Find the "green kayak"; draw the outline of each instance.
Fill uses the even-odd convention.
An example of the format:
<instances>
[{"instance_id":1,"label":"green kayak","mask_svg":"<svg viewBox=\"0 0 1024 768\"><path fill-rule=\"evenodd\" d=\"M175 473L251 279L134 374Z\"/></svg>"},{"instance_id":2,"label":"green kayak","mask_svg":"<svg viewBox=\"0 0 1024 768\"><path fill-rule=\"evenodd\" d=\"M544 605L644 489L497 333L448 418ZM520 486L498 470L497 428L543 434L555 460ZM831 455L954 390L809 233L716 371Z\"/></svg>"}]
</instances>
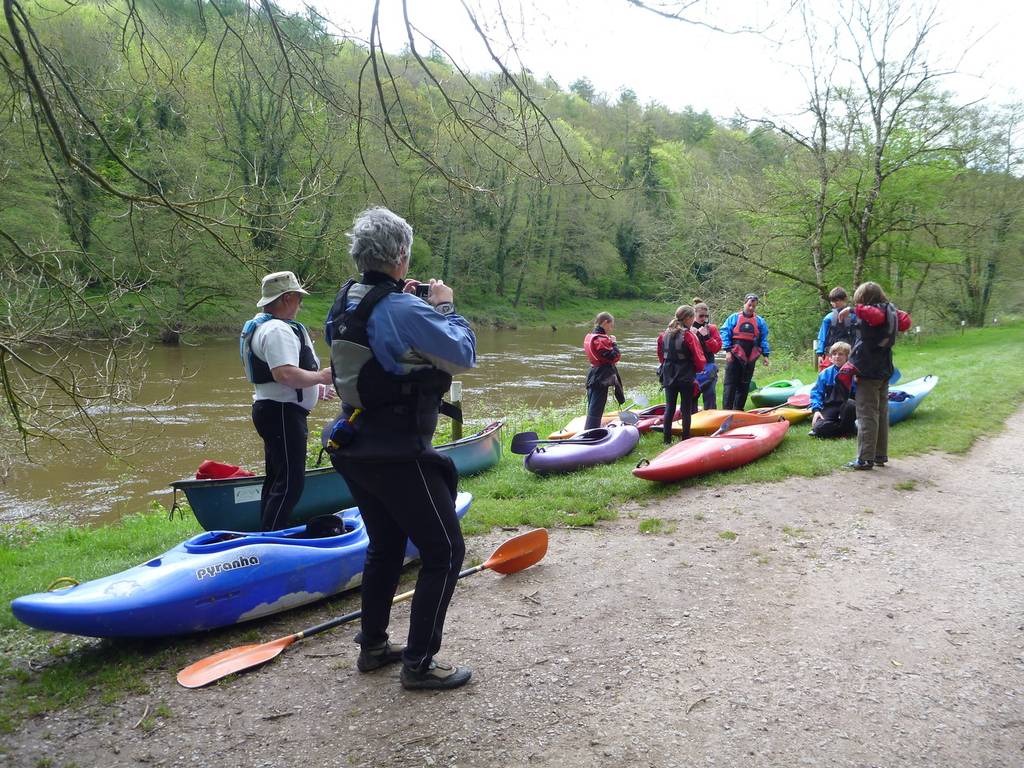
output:
<instances>
[{"instance_id":1,"label":"green kayak","mask_svg":"<svg viewBox=\"0 0 1024 768\"><path fill-rule=\"evenodd\" d=\"M175 507L179 489L184 493L195 516L206 531L221 530L249 532L260 530L260 499L264 475L223 479L190 479L176 481L170 484L175 491ZM299 525L318 515L329 514L356 504L346 483L331 466L307 470L303 492L288 522L290 526ZM482 472L498 463L501 453L501 422L494 422L478 433L450 443L435 446L436 450L452 459L462 477Z\"/></svg>"},{"instance_id":2,"label":"green kayak","mask_svg":"<svg viewBox=\"0 0 1024 768\"><path fill-rule=\"evenodd\" d=\"M798 379L774 381L749 395L751 400L756 407L770 407L784 404L792 396L796 394L804 386L802 381Z\"/></svg>"}]
</instances>

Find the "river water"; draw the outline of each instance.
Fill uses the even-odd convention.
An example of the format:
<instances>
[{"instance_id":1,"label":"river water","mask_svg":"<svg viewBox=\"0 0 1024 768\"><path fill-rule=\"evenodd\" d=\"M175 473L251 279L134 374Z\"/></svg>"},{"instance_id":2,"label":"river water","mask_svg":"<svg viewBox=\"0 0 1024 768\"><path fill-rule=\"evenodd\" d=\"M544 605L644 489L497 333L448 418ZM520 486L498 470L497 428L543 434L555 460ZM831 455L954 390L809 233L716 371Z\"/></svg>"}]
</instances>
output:
<instances>
[{"instance_id":1,"label":"river water","mask_svg":"<svg viewBox=\"0 0 1024 768\"><path fill-rule=\"evenodd\" d=\"M147 351L146 376L134 405L106 414L112 428L125 434L114 457L83 440L69 442L67 450L48 445L33 456L34 462L18 463L0 489L0 522L43 520L87 524L110 521L147 508L154 499L170 506L170 481L191 477L201 461L208 458L234 464L262 473L262 445L250 421L252 390L242 374L236 338L178 347L155 346ZM582 403L587 364L581 345L587 326L516 330L478 329L478 368L457 377L462 382L467 433L503 415L509 408L538 408ZM656 369L655 342L660 326L622 323L615 331L624 356L620 367L626 385L653 383ZM310 415L311 434L336 413L336 402L319 404ZM323 343L315 342L322 361L327 357Z\"/></svg>"}]
</instances>

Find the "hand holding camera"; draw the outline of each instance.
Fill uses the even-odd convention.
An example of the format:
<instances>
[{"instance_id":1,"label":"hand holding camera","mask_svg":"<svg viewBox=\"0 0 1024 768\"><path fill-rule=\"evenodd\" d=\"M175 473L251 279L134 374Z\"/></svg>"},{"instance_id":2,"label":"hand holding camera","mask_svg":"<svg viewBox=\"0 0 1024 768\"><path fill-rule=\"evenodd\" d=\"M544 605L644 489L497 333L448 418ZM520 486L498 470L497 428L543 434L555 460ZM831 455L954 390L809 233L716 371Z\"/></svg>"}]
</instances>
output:
<instances>
[{"instance_id":1,"label":"hand holding camera","mask_svg":"<svg viewBox=\"0 0 1024 768\"><path fill-rule=\"evenodd\" d=\"M453 292L450 286L446 285L442 280L430 279L429 282L407 281L412 285L411 290L407 285L406 292L411 292L433 306L437 306L443 303L453 303Z\"/></svg>"}]
</instances>

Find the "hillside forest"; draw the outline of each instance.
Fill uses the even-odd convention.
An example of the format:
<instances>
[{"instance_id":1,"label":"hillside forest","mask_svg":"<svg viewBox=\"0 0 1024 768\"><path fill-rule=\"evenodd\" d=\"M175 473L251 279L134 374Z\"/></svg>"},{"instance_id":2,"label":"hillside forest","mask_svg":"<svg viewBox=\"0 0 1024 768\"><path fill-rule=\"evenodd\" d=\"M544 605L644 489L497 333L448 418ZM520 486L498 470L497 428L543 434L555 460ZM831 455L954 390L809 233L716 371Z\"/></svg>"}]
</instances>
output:
<instances>
[{"instance_id":1,"label":"hillside forest","mask_svg":"<svg viewBox=\"0 0 1024 768\"><path fill-rule=\"evenodd\" d=\"M632 90L599 94L583 72L573 83L557 83L494 55L490 72L471 72L409 24L405 48L384 51L375 17L367 40L345 33L315 11L286 12L268 2L224 0L2 0L0 104L0 373L7 409L6 428L24 441L104 399L123 397L139 341L180 342L207 332L233 333L250 312L261 274L286 268L328 296L352 270L345 232L357 211L385 204L408 219L416 232L411 275L442 278L454 285L460 309L479 319L513 325L524 310L545 313L577 301L622 298L680 303L700 294L723 317L751 290L760 293L778 346L804 349L826 307L829 288L873 279L928 329L984 324L1021 308L1024 271L1024 183L1020 177L1023 104L961 103L943 88L943 69L931 66L929 42L937 18L894 0L849 0L836 4L836 18L815 17L811 4L796 3L784 23L804 40L806 110L787 119L766 115L711 116L697 104L679 111L640 101ZM468 10L485 46L498 50L482 22Z\"/></svg>"}]
</instances>

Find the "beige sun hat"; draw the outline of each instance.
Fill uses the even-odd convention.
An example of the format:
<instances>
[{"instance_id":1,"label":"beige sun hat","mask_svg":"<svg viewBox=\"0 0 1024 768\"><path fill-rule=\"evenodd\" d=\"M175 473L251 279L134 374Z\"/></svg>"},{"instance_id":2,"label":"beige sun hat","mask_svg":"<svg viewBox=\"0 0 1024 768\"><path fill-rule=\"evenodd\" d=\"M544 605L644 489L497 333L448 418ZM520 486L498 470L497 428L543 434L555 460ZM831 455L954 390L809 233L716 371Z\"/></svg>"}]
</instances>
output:
<instances>
[{"instance_id":1,"label":"beige sun hat","mask_svg":"<svg viewBox=\"0 0 1024 768\"><path fill-rule=\"evenodd\" d=\"M256 307L263 307L275 300L285 293L296 292L306 295L309 293L300 284L294 273L290 271L282 271L266 275L262 280L262 298L257 303Z\"/></svg>"}]
</instances>

